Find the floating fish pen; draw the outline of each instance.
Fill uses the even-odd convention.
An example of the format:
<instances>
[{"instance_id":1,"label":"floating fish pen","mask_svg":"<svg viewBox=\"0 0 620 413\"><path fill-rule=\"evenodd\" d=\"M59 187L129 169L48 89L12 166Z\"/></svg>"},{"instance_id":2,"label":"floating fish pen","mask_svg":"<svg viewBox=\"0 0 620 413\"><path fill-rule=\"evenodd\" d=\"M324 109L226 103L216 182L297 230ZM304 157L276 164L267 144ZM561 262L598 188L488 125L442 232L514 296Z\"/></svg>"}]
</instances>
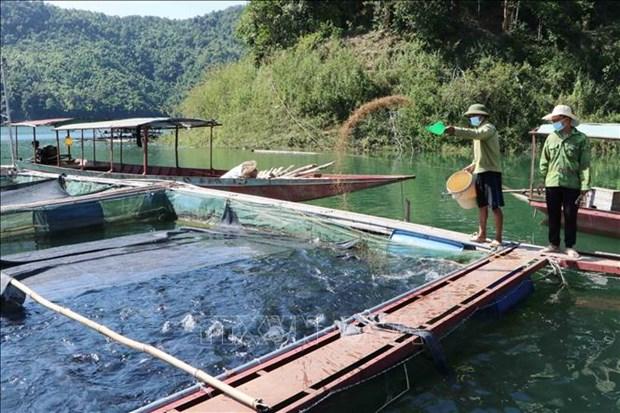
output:
<instances>
[{"instance_id":1,"label":"floating fish pen","mask_svg":"<svg viewBox=\"0 0 620 413\"><path fill-rule=\"evenodd\" d=\"M440 373L450 375L449 361L441 350L441 340L475 313L501 315L532 293L531 274L549 262L537 249L514 244L493 252L467 240L466 235L420 225L330 209L175 184L167 187L130 188L136 192L109 199L116 202L127 201L135 213L131 198L156 193L166 200L174 228L2 256L2 362L3 408L35 410L88 410L158 412L342 410L353 406L339 396L386 376L392 378L372 390L378 396L365 408L378 409L411 387L407 362L423 352ZM161 359L131 351L29 301L26 296L39 300L37 294L75 311L62 312L71 318L88 317L81 321L105 335ZM94 201L106 203L103 192L54 202L52 208L71 208L72 217L88 209L80 207ZM49 210L51 205L29 205L30 215ZM611 257L605 265L620 269L620 264ZM71 387L77 391L59 396L60 390ZM174 370L160 360L180 368Z\"/></svg>"},{"instance_id":2,"label":"floating fish pen","mask_svg":"<svg viewBox=\"0 0 620 413\"><path fill-rule=\"evenodd\" d=\"M143 219L151 219L161 221L173 221L176 217L165 191L166 185L137 185L123 184L112 180L102 181L90 180L79 177L69 178L19 174L3 187L1 192L2 200L0 210L0 236L4 243L10 244L11 240L22 239L29 234L44 235L59 234L63 236L76 231L101 227L111 223L123 223Z\"/></svg>"}]
</instances>

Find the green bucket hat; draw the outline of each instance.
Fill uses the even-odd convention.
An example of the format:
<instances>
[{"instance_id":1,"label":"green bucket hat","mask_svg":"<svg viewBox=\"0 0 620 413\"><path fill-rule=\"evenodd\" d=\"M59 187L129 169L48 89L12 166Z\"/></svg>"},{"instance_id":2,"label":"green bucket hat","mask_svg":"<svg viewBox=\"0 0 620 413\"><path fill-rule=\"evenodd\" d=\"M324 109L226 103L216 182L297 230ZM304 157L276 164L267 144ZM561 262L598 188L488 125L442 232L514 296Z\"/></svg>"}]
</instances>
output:
<instances>
[{"instance_id":1,"label":"green bucket hat","mask_svg":"<svg viewBox=\"0 0 620 413\"><path fill-rule=\"evenodd\" d=\"M481 104L472 104L464 114L464 116L476 115L480 115L489 116L488 110L485 105Z\"/></svg>"}]
</instances>

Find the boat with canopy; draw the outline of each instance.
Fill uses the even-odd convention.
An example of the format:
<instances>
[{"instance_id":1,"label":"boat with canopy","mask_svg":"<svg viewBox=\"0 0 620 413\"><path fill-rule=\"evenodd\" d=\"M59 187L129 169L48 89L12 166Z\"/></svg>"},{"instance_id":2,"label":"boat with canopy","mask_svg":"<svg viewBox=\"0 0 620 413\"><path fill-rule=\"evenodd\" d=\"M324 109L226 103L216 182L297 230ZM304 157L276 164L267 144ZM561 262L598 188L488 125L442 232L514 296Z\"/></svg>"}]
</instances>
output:
<instances>
[{"instance_id":1,"label":"boat with canopy","mask_svg":"<svg viewBox=\"0 0 620 413\"><path fill-rule=\"evenodd\" d=\"M208 120L187 118L151 117L81 123L69 123L71 119L52 119L11 123L15 127L24 126L33 128L33 155L31 159L15 161L18 169L63 174L67 174L124 179L159 179L180 181L204 187L292 201L307 201L389 184L415 178L415 175L373 175L325 174L320 172L325 166L310 165L280 174L257 174L230 178L225 175L228 171L213 168L213 129L222 125L214 119ZM209 168L190 168L180 166L178 148L179 130L209 127ZM148 146L154 134L163 130L174 130L175 166L150 165ZM141 165L123 162L123 139L116 140L119 146L118 160L114 159L114 151L115 137L123 138L129 135L134 138L137 145L143 148L143 161ZM50 145L39 149L35 131L37 126L52 126L56 133L56 146ZM107 161L97 160L95 153L95 143L97 139L97 132L106 132L109 154ZM73 144L72 133L79 133L79 159L72 158L70 149ZM88 159L84 149L85 140L93 140L93 150L92 159ZM65 144L69 149L69 154L61 154L60 135L65 134Z\"/></svg>"}]
</instances>

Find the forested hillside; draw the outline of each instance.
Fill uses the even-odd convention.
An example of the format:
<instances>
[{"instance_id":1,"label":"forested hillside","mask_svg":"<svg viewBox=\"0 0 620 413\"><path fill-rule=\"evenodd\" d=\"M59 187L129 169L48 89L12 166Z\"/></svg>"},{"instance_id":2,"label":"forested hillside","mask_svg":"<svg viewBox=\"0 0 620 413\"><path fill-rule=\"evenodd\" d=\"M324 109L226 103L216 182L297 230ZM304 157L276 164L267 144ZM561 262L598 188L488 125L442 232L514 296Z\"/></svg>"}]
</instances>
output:
<instances>
[{"instance_id":1,"label":"forested hillside","mask_svg":"<svg viewBox=\"0 0 620 413\"><path fill-rule=\"evenodd\" d=\"M398 2L363 1L355 2L328 2L274 0L269 2L253 1L245 8L237 31L251 52L239 62L213 69L201 84L192 90L179 109L187 115L218 118L225 124L217 136L229 146L274 147L333 147L341 124L359 105L381 96L402 95L410 101L408 105L377 110L369 114L352 128L348 145L358 151L392 150L403 153L426 149L438 150L448 139L434 137L424 131L424 126L437 120L463 124L462 114L469 104L479 102L488 106L502 135L503 148L519 152L529 143L528 131L557 103L571 104L584 121L620 121L620 2L583 0L549 1L519 0L433 0Z\"/></svg>"},{"instance_id":2,"label":"forested hillside","mask_svg":"<svg viewBox=\"0 0 620 413\"><path fill-rule=\"evenodd\" d=\"M165 113L183 98L185 92L201 78L206 68L238 59L243 49L234 34L234 27L243 8L237 7L186 20L175 20L153 17L115 17L93 12L63 9L40 2L1 1L2 55L8 67L7 77L12 99L10 103L14 119L51 117L68 115L89 118L97 118L148 115Z\"/></svg>"}]
</instances>

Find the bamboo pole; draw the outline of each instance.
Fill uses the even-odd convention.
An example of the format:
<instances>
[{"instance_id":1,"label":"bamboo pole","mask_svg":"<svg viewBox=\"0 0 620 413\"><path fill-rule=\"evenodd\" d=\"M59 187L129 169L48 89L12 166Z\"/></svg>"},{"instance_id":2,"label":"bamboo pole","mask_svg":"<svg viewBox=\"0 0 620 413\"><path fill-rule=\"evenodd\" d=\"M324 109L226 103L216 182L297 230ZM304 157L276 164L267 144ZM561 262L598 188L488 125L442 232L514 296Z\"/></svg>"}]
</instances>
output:
<instances>
[{"instance_id":1,"label":"bamboo pole","mask_svg":"<svg viewBox=\"0 0 620 413\"><path fill-rule=\"evenodd\" d=\"M309 169L314 168L318 165L314 164L309 164L295 169L284 175L287 176L293 176L296 174Z\"/></svg>"},{"instance_id":2,"label":"bamboo pole","mask_svg":"<svg viewBox=\"0 0 620 413\"><path fill-rule=\"evenodd\" d=\"M34 301L53 311L78 322L119 343L131 348L151 355L175 367L184 371L199 380L220 391L229 397L246 406L261 412L269 410L269 408L261 399L253 397L244 393L222 381L195 367L153 346L126 337L69 309L56 304L46 299L22 283L12 278L9 283L21 291Z\"/></svg>"},{"instance_id":3,"label":"bamboo pole","mask_svg":"<svg viewBox=\"0 0 620 413\"><path fill-rule=\"evenodd\" d=\"M319 171L320 170L330 166L335 163L333 161L326 164L318 166L314 168L298 173L294 176L303 176L311 174Z\"/></svg>"}]
</instances>

